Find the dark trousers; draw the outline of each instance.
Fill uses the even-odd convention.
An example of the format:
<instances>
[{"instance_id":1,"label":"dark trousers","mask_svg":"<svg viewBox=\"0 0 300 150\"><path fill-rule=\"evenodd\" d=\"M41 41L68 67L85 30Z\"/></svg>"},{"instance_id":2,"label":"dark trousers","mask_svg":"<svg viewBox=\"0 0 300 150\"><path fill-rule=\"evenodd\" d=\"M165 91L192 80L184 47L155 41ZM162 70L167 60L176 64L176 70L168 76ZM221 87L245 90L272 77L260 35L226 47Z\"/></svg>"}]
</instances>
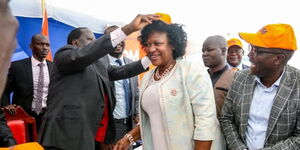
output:
<instances>
[{"instance_id":1,"label":"dark trousers","mask_svg":"<svg viewBox=\"0 0 300 150\"><path fill-rule=\"evenodd\" d=\"M114 143L115 143L123 137L124 137L125 134L129 132L132 128L132 124L131 117L128 117L124 119L114 119L114 123L116 131L115 140L114 138Z\"/></svg>"},{"instance_id":2,"label":"dark trousers","mask_svg":"<svg viewBox=\"0 0 300 150\"><path fill-rule=\"evenodd\" d=\"M115 137L113 141L114 144L120 139L127 133L132 129L132 124L131 117L126 117L128 118L120 119L114 119L113 122L116 130L115 134L116 133ZM95 150L103 150L100 145L102 145L98 142L96 142L95 145ZM131 149L133 148L128 148Z\"/></svg>"},{"instance_id":3,"label":"dark trousers","mask_svg":"<svg viewBox=\"0 0 300 150\"><path fill-rule=\"evenodd\" d=\"M29 114L29 115L35 118L36 122L36 126L37 132L37 134L41 126L42 122L42 118L44 114L44 111L43 111L39 114L40 115L36 114L36 112L31 111L27 113Z\"/></svg>"}]
</instances>

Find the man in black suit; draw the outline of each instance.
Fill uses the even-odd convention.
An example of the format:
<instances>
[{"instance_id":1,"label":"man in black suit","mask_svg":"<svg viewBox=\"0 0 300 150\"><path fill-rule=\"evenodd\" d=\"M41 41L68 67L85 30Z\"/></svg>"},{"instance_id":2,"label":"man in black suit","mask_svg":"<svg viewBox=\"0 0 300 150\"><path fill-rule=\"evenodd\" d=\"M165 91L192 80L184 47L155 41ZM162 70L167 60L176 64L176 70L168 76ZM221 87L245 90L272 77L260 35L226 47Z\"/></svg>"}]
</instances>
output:
<instances>
[{"instance_id":1,"label":"man in black suit","mask_svg":"<svg viewBox=\"0 0 300 150\"><path fill-rule=\"evenodd\" d=\"M113 111L114 125L116 130L115 133L116 134L113 139L113 143L117 142L120 139L128 132L132 129L135 124L138 117L138 101L139 97L138 84L138 75L128 79L113 81L111 81L112 88L112 92L115 99L114 98L116 104ZM121 66L133 62L129 58L122 56L125 48L125 42L123 41L117 45L114 51L108 52L110 53L101 59L106 66L110 65ZM120 27L114 25L108 27L103 33L108 34ZM107 145L101 144L102 148Z\"/></svg>"},{"instance_id":2,"label":"man in black suit","mask_svg":"<svg viewBox=\"0 0 300 150\"><path fill-rule=\"evenodd\" d=\"M12 14L9 7L8 2L8 0L0 0L0 19L1 17L0 26L0 38L1 36L0 45L0 56L1 60L0 67L0 97L2 94L2 92L5 86L5 84L7 76L7 72L10 64L11 56L14 51L16 44L16 35L18 27L18 23L16 19ZM7 125L4 113L1 108L0 111L0 147L6 147L15 145L16 143L15 139L14 139L10 130Z\"/></svg>"},{"instance_id":3,"label":"man in black suit","mask_svg":"<svg viewBox=\"0 0 300 150\"><path fill-rule=\"evenodd\" d=\"M49 41L47 37L41 34L37 34L32 37L30 47L32 50L32 57L17 61L12 62L11 66L9 70L8 77L5 90L2 98L1 105L8 109L10 113L14 114L17 105L21 106L29 115L35 117L37 126L37 129L39 129L46 104L48 92L49 78L50 74L50 70L52 66L52 62L45 59L50 49L50 45ZM13 93L12 102L10 105L10 94Z\"/></svg>"},{"instance_id":4,"label":"man in black suit","mask_svg":"<svg viewBox=\"0 0 300 150\"><path fill-rule=\"evenodd\" d=\"M123 79L132 77L146 70L147 66L146 61L150 61L146 57L141 60L121 67L111 66L106 67L99 59L107 54L130 34L135 31L139 30L154 20L160 19L158 15L138 15L131 23L108 34L104 35L100 38L95 40L93 33L87 28L79 28L72 30L68 37L68 44L56 52L54 59L54 64L53 71L51 75L51 82L49 87L48 106L46 110L39 136L39 142L47 149L80 150L95 150L95 138L98 128L101 126L105 127L103 131L105 139L105 143L112 143L111 139L114 135L114 127L112 122L112 112L115 104L111 90L110 81ZM106 116L108 115L108 120L102 124L99 123Z\"/></svg>"}]
</instances>

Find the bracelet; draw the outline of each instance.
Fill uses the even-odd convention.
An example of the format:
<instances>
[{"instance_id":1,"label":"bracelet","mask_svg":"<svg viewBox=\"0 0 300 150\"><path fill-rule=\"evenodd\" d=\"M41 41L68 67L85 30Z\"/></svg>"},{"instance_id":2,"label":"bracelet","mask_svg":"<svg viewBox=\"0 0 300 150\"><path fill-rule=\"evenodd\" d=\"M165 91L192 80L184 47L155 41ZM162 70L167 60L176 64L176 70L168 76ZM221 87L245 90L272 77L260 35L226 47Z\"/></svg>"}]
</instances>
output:
<instances>
[{"instance_id":1,"label":"bracelet","mask_svg":"<svg viewBox=\"0 0 300 150\"><path fill-rule=\"evenodd\" d=\"M130 134L125 134L125 136L129 141L131 146L132 145L134 144L134 140L132 135Z\"/></svg>"}]
</instances>

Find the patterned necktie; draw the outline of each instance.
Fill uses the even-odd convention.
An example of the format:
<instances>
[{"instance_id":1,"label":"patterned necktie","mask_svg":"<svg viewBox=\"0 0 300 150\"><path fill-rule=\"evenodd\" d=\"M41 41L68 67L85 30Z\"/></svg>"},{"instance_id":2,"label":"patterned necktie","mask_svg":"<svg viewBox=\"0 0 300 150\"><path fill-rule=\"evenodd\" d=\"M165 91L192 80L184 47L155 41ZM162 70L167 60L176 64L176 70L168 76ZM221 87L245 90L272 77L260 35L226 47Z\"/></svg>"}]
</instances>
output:
<instances>
[{"instance_id":1,"label":"patterned necktie","mask_svg":"<svg viewBox=\"0 0 300 150\"><path fill-rule=\"evenodd\" d=\"M40 68L40 70L38 78L37 93L35 105L35 109L34 110L37 114L41 113L42 107L43 94L44 80L44 71L43 69L44 65L43 63L39 63L38 65Z\"/></svg>"},{"instance_id":2,"label":"patterned necktie","mask_svg":"<svg viewBox=\"0 0 300 150\"><path fill-rule=\"evenodd\" d=\"M127 79L123 79L123 86L125 94L126 110L126 115L129 116L130 116L131 102L130 98L131 96L130 91L130 87L128 82ZM118 66L122 66L122 61L119 59L116 60L116 62L120 65Z\"/></svg>"}]
</instances>

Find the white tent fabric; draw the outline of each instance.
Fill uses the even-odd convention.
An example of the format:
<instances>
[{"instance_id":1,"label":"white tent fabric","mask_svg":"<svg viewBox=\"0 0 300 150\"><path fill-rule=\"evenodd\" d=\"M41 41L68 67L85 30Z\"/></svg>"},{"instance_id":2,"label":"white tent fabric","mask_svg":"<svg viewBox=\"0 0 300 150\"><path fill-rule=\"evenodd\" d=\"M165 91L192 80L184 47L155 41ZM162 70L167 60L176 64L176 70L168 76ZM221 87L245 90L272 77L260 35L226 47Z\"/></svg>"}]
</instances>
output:
<instances>
[{"instance_id":1,"label":"white tent fabric","mask_svg":"<svg viewBox=\"0 0 300 150\"><path fill-rule=\"evenodd\" d=\"M108 19L110 18L105 19L101 19L90 16L85 13L76 12L71 10L61 9L63 8L56 7L50 3L46 3L46 7L48 15L49 18L53 18L56 20L71 26L76 27L87 27L96 33L100 33L103 34L105 28L109 25L120 25L123 23L110 20ZM38 18L42 18L42 9L41 0L12 0L10 4L12 11L15 16L30 17Z\"/></svg>"}]
</instances>

